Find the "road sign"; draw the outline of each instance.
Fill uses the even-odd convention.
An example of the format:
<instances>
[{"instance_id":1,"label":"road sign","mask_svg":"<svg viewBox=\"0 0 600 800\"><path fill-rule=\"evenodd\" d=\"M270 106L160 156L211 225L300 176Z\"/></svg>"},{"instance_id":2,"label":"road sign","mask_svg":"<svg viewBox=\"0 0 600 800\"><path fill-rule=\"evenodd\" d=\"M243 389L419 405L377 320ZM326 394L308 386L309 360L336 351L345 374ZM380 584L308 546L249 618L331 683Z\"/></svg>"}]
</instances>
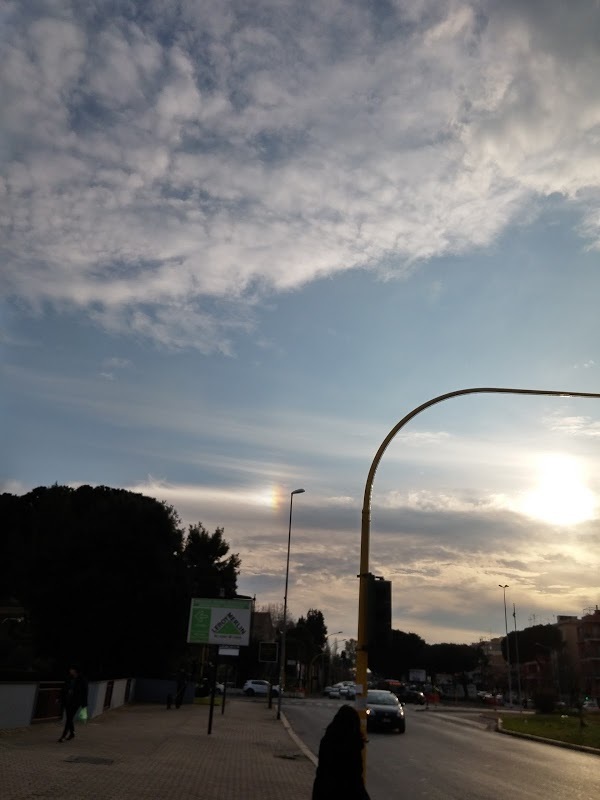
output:
<instances>
[{"instance_id":1,"label":"road sign","mask_svg":"<svg viewBox=\"0 0 600 800\"><path fill-rule=\"evenodd\" d=\"M276 663L278 660L278 642L259 642L259 654L258 658L259 662Z\"/></svg>"},{"instance_id":2,"label":"road sign","mask_svg":"<svg viewBox=\"0 0 600 800\"><path fill-rule=\"evenodd\" d=\"M225 645L221 645L218 649L218 655L223 656L232 657L239 656L239 647L235 646Z\"/></svg>"},{"instance_id":3,"label":"road sign","mask_svg":"<svg viewBox=\"0 0 600 800\"><path fill-rule=\"evenodd\" d=\"M187 643L245 646L249 644L252 599L233 599L193 598L191 601Z\"/></svg>"}]
</instances>

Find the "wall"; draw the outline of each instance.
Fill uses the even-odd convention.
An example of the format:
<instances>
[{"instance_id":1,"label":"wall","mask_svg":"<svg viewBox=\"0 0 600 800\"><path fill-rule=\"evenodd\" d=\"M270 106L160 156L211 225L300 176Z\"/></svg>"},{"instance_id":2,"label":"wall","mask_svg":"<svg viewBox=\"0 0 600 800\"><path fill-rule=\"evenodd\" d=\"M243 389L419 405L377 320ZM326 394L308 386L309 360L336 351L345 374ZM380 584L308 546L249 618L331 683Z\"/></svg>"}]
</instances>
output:
<instances>
[{"instance_id":1,"label":"wall","mask_svg":"<svg viewBox=\"0 0 600 800\"><path fill-rule=\"evenodd\" d=\"M37 683L0 683L0 729L9 729L29 726L32 718L37 691Z\"/></svg>"},{"instance_id":2,"label":"wall","mask_svg":"<svg viewBox=\"0 0 600 800\"><path fill-rule=\"evenodd\" d=\"M29 726L33 722L38 722L60 719L61 712L59 699L62 682L0 682L0 730ZM127 679L117 679L113 681L93 681L88 684L88 713L89 719L98 716L107 710L119 707L133 700L136 681L131 681L129 694L127 698Z\"/></svg>"}]
</instances>

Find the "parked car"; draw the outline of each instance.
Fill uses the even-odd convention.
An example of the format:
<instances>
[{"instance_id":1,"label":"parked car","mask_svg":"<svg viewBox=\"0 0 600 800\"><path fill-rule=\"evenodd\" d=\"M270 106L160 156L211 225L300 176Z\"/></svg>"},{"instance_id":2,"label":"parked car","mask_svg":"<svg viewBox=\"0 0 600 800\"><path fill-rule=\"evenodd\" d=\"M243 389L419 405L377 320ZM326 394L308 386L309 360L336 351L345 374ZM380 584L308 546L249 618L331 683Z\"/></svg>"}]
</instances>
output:
<instances>
[{"instance_id":1,"label":"parked car","mask_svg":"<svg viewBox=\"0 0 600 800\"><path fill-rule=\"evenodd\" d=\"M405 733L406 726L404 712L404 708L394 693L386 690L368 690L367 695L367 730L396 730L400 733Z\"/></svg>"},{"instance_id":2,"label":"parked car","mask_svg":"<svg viewBox=\"0 0 600 800\"><path fill-rule=\"evenodd\" d=\"M245 682L242 689L243 694L249 697L258 696L267 696L269 691L269 682L265 680L251 679ZM275 685L272 688L272 696L278 696L279 692L279 686Z\"/></svg>"},{"instance_id":3,"label":"parked car","mask_svg":"<svg viewBox=\"0 0 600 800\"><path fill-rule=\"evenodd\" d=\"M582 710L589 712L596 712L596 713L600 712L599 700L592 698L585 700L582 704Z\"/></svg>"}]
</instances>

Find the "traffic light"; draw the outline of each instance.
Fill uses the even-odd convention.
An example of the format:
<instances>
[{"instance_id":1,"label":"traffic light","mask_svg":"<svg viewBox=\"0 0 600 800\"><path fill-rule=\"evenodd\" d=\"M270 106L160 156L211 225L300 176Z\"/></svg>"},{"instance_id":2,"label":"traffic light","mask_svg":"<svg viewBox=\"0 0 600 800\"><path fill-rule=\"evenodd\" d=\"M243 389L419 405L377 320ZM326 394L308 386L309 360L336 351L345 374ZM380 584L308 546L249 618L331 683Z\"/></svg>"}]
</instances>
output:
<instances>
[{"instance_id":1,"label":"traffic light","mask_svg":"<svg viewBox=\"0 0 600 800\"><path fill-rule=\"evenodd\" d=\"M367 639L368 650L371 652L388 646L391 639L391 581L369 574L368 589L368 606Z\"/></svg>"}]
</instances>

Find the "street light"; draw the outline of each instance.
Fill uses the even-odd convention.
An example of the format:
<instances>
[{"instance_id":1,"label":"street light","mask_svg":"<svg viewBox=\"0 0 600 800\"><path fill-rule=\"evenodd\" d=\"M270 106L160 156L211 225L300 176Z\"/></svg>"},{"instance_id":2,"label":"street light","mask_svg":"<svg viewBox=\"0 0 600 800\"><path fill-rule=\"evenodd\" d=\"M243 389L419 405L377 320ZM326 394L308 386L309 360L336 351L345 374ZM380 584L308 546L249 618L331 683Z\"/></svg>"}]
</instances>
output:
<instances>
[{"instance_id":1,"label":"street light","mask_svg":"<svg viewBox=\"0 0 600 800\"><path fill-rule=\"evenodd\" d=\"M291 491L290 497L290 503L287 554L284 598L283 626L281 644L280 664L279 687L277 707L277 719L279 720L281 716L281 704L285 683L286 651L287 615L287 602L291 537L292 514L293 498L294 495L303 493L306 491L302 488Z\"/></svg>"},{"instance_id":2,"label":"street light","mask_svg":"<svg viewBox=\"0 0 600 800\"><path fill-rule=\"evenodd\" d=\"M505 394L527 396L542 396L564 398L589 398L600 399L600 393L529 389L518 389L506 387L476 387L452 391L432 398L409 412L395 425L382 442L373 459L366 479L362 510L359 585L358 633L356 649L356 679L357 685L356 706L361 718L361 728L366 735L366 702L368 659L367 643L368 639L368 590L370 578L369 567L371 497L375 475L382 458L389 444L404 426L418 415L433 406L450 399L475 394ZM363 765L366 766L366 748L363 748Z\"/></svg>"},{"instance_id":3,"label":"street light","mask_svg":"<svg viewBox=\"0 0 600 800\"><path fill-rule=\"evenodd\" d=\"M509 585L497 585L503 590L505 623L506 639L507 666L508 682L509 705L512 707L512 696L511 673L510 651L508 633L507 613L506 602L506 588L509 588Z\"/></svg>"}]
</instances>

